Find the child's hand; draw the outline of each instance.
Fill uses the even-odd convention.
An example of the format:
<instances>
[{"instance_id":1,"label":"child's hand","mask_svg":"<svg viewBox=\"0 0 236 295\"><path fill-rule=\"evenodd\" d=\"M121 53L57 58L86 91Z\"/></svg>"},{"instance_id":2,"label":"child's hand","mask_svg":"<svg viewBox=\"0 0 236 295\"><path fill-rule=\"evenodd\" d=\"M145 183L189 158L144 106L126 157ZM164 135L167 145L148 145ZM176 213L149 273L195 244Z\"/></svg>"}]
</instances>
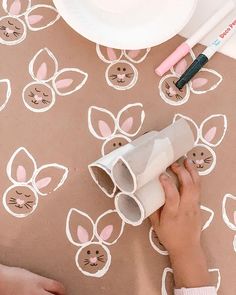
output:
<instances>
[{"instance_id":1,"label":"child's hand","mask_svg":"<svg viewBox=\"0 0 236 295\"><path fill-rule=\"evenodd\" d=\"M13 267L9 267L0 265L0 294L9 295L48 295L52 294L61 295L65 295L65 289L62 284L53 280L45 278L35 274L23 269Z\"/></svg>"},{"instance_id":2,"label":"child's hand","mask_svg":"<svg viewBox=\"0 0 236 295\"><path fill-rule=\"evenodd\" d=\"M164 174L159 177L165 192L166 201L164 206L150 217L153 227L160 241L165 247L168 250L174 274L176 287L198 287L206 285L209 285L209 275L205 257L201 245L201 227L200 194L200 182L198 173L194 166L189 160L185 160L184 165L181 165L177 163L173 164L171 168L178 178L180 183L179 191L171 178Z\"/></svg>"}]
</instances>

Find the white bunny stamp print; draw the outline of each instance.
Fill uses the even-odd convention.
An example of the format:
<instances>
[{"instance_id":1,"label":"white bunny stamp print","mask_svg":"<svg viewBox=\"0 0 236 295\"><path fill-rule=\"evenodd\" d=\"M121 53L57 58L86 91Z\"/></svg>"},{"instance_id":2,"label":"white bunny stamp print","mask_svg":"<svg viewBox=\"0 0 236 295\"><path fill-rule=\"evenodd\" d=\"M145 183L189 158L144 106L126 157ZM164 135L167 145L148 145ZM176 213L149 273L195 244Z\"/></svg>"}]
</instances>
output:
<instances>
[{"instance_id":1,"label":"white bunny stamp print","mask_svg":"<svg viewBox=\"0 0 236 295\"><path fill-rule=\"evenodd\" d=\"M125 223L120 219L115 210L109 210L100 215L97 219L95 223L88 214L72 207L68 214L66 222L66 233L67 237L72 244L79 248L75 256L75 262L77 267L83 275L93 277L99 278L105 275L109 269L111 264L111 254L108 246L115 244L121 236L124 230Z\"/></svg>"},{"instance_id":2,"label":"white bunny stamp print","mask_svg":"<svg viewBox=\"0 0 236 295\"><path fill-rule=\"evenodd\" d=\"M224 78L220 74L213 69L202 68L198 74L193 79L193 80L186 84L186 85L183 89L179 90L175 85L179 77L183 74L190 64L194 61L196 57L193 51L191 51L188 59L185 58L178 62L177 65L171 68L171 74L166 74L168 75L163 76L159 83L159 92L162 99L168 104L173 106L177 106L185 104L189 100L191 93L198 94L203 94L213 90L217 88Z\"/></svg>"},{"instance_id":3,"label":"white bunny stamp print","mask_svg":"<svg viewBox=\"0 0 236 295\"><path fill-rule=\"evenodd\" d=\"M222 204L222 216L225 223L228 227L230 229L235 232L236 232L236 196L234 196L230 194L226 194L223 199ZM236 253L236 234L234 235L233 244L233 248Z\"/></svg>"},{"instance_id":4,"label":"white bunny stamp print","mask_svg":"<svg viewBox=\"0 0 236 295\"><path fill-rule=\"evenodd\" d=\"M44 4L40 4L32 6L31 4L31 0L2 0L2 6L7 15L0 18L0 43L6 45L16 45L22 42L26 38L27 34L27 30L34 31L38 31L46 28L54 24L60 17L60 16L54 6Z\"/></svg>"},{"instance_id":5,"label":"white bunny stamp print","mask_svg":"<svg viewBox=\"0 0 236 295\"><path fill-rule=\"evenodd\" d=\"M173 282L174 281L173 274L173 269L169 267L166 267L163 271L161 282L161 295L169 295L173 294L174 285ZM210 273L211 279L214 283L215 281L214 285L217 292L218 291L220 287L221 283L221 274L219 269L217 268L211 268L207 270Z\"/></svg>"},{"instance_id":6,"label":"white bunny stamp print","mask_svg":"<svg viewBox=\"0 0 236 295\"><path fill-rule=\"evenodd\" d=\"M165 248L161 243L159 240L157 235L153 229L152 225L149 231L149 241L153 249L158 253L165 256L169 255L168 251ZM202 227L202 231L206 230L209 227L213 220L214 216L214 211L211 209L205 206L201 205L200 208L205 215L207 215L206 218L203 215L204 219Z\"/></svg>"},{"instance_id":7,"label":"white bunny stamp print","mask_svg":"<svg viewBox=\"0 0 236 295\"><path fill-rule=\"evenodd\" d=\"M19 218L27 217L35 211L38 205L39 200L39 196L45 196L61 187L67 178L68 174L68 168L56 163L46 164L40 167L37 167L36 161L26 148L20 147L14 152L7 165L6 173L12 184L11 186L7 188L3 195L3 205L7 212L13 216Z\"/></svg>"},{"instance_id":8,"label":"white bunny stamp print","mask_svg":"<svg viewBox=\"0 0 236 295\"><path fill-rule=\"evenodd\" d=\"M143 109L143 105L140 103L135 103L133 104L129 104L120 110L116 117L113 113L106 109L94 106L91 106L88 111L88 124L89 130L94 137L98 139L103 141L102 149L101 152L103 156L120 147L130 142L132 137L137 135L141 129L145 118L145 113Z\"/></svg>"},{"instance_id":9,"label":"white bunny stamp print","mask_svg":"<svg viewBox=\"0 0 236 295\"><path fill-rule=\"evenodd\" d=\"M6 79L1 79L0 82L0 111L4 110L10 98L11 94L11 85L10 80Z\"/></svg>"},{"instance_id":10,"label":"white bunny stamp print","mask_svg":"<svg viewBox=\"0 0 236 295\"><path fill-rule=\"evenodd\" d=\"M150 48L139 50L118 50L111 48L102 46L98 44L96 46L96 51L98 56L101 60L109 65L105 72L105 78L108 85L113 88L117 90L127 90L132 88L137 83L138 79L138 71L134 64L142 63L146 58L150 50Z\"/></svg>"},{"instance_id":11,"label":"white bunny stamp print","mask_svg":"<svg viewBox=\"0 0 236 295\"><path fill-rule=\"evenodd\" d=\"M27 109L34 112L45 112L52 108L56 101L56 94L60 96L67 96L82 88L86 82L88 77L88 74L77 68L66 68L59 70L58 62L56 58L48 48L44 48L39 50L30 62L29 67L29 73L33 80L33 82L31 82L24 87L22 94L23 102Z\"/></svg>"},{"instance_id":12,"label":"white bunny stamp print","mask_svg":"<svg viewBox=\"0 0 236 295\"><path fill-rule=\"evenodd\" d=\"M178 119L183 118L188 121L192 129L195 134L195 146L191 151L187 153L187 157L191 160L198 170L200 175L206 175L210 173L215 168L216 164L216 158L217 160L216 154L213 148L218 147L222 141L226 133L227 129L227 117L223 114L215 114L208 117L200 124L200 127L190 118L181 114L177 114L174 116L173 123Z\"/></svg>"}]
</instances>

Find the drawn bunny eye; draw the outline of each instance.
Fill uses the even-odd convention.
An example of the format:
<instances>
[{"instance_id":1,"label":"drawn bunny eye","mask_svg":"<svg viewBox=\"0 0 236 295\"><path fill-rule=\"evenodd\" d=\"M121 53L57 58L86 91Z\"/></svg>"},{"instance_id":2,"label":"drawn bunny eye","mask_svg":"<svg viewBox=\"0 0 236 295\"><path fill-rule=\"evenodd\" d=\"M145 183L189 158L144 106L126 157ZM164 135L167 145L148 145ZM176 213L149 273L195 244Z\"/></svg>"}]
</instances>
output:
<instances>
[{"instance_id":1,"label":"drawn bunny eye","mask_svg":"<svg viewBox=\"0 0 236 295\"><path fill-rule=\"evenodd\" d=\"M32 6L25 15L25 20L29 29L32 31L38 31L47 28L55 23L60 17L55 7L48 5L40 4Z\"/></svg>"},{"instance_id":2,"label":"drawn bunny eye","mask_svg":"<svg viewBox=\"0 0 236 295\"><path fill-rule=\"evenodd\" d=\"M208 145L212 147L215 147L219 145L222 141L226 133L227 129L227 118L225 115L221 114L214 114L203 121L200 127L200 137L202 141L203 142Z\"/></svg>"},{"instance_id":3,"label":"drawn bunny eye","mask_svg":"<svg viewBox=\"0 0 236 295\"><path fill-rule=\"evenodd\" d=\"M93 136L99 139L104 140L105 140L113 136L116 132L117 128L116 123L116 119L113 114L109 111L103 108L100 108L95 106L91 106L88 111L88 124L89 130Z\"/></svg>"},{"instance_id":4,"label":"drawn bunny eye","mask_svg":"<svg viewBox=\"0 0 236 295\"><path fill-rule=\"evenodd\" d=\"M119 111L118 116L117 114L118 129L121 133L129 137L132 137L138 134L138 133L142 127L145 117L145 113L143 109L143 105L140 103L136 103L134 104L129 104Z\"/></svg>"},{"instance_id":5,"label":"drawn bunny eye","mask_svg":"<svg viewBox=\"0 0 236 295\"><path fill-rule=\"evenodd\" d=\"M95 225L95 235L100 242L107 245L112 245L116 243L123 233L125 223L121 220L116 211L117 210L109 210L100 215L99 218L96 220Z\"/></svg>"},{"instance_id":6,"label":"drawn bunny eye","mask_svg":"<svg viewBox=\"0 0 236 295\"><path fill-rule=\"evenodd\" d=\"M7 174L11 182L15 184L17 183L26 184L30 182L36 169L37 168L36 163L33 157L28 151L28 150L23 147L20 147L14 152L9 161L7 165Z\"/></svg>"},{"instance_id":7,"label":"drawn bunny eye","mask_svg":"<svg viewBox=\"0 0 236 295\"><path fill-rule=\"evenodd\" d=\"M38 194L45 196L56 190L63 185L68 175L68 170L69 169L64 166L55 163L53 164L47 164L42 166L38 169L35 172L32 179L32 183L36 190Z\"/></svg>"}]
</instances>

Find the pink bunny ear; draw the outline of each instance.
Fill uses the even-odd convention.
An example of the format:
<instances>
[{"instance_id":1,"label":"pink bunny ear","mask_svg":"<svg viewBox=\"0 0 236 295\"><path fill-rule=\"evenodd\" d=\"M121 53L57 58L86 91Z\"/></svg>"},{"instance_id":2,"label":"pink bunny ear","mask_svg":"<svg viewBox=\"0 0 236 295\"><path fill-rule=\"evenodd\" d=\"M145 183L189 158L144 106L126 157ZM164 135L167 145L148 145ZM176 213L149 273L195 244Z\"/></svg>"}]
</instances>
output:
<instances>
[{"instance_id":1,"label":"pink bunny ear","mask_svg":"<svg viewBox=\"0 0 236 295\"><path fill-rule=\"evenodd\" d=\"M95 106L91 106L88 111L88 124L89 130L93 136L97 138L102 140L106 140L107 139L115 134L117 129L116 126L116 119L113 114L109 111L103 108L100 108Z\"/></svg>"},{"instance_id":2,"label":"pink bunny ear","mask_svg":"<svg viewBox=\"0 0 236 295\"><path fill-rule=\"evenodd\" d=\"M17 173L16 171L17 175L17 181L20 182L26 182L27 176L26 177L26 172L25 168L21 165L20 164L17 168Z\"/></svg>"},{"instance_id":3,"label":"pink bunny ear","mask_svg":"<svg viewBox=\"0 0 236 295\"><path fill-rule=\"evenodd\" d=\"M68 87L71 86L72 82L73 84L73 79L60 79L62 80L58 80L56 83L56 84L57 89L63 89Z\"/></svg>"},{"instance_id":4,"label":"pink bunny ear","mask_svg":"<svg viewBox=\"0 0 236 295\"><path fill-rule=\"evenodd\" d=\"M133 59L137 58L141 51L139 50L129 50L128 52L128 56Z\"/></svg>"},{"instance_id":5,"label":"pink bunny ear","mask_svg":"<svg viewBox=\"0 0 236 295\"><path fill-rule=\"evenodd\" d=\"M59 187L63 185L63 184L67 178L68 174L68 170L69 169L64 166L55 163L51 164L47 164L40 167L35 173L32 180L32 184L35 188L38 194L43 195L47 195L54 191L56 191Z\"/></svg>"},{"instance_id":6,"label":"pink bunny ear","mask_svg":"<svg viewBox=\"0 0 236 295\"><path fill-rule=\"evenodd\" d=\"M26 183L30 181L36 169L37 168L36 163L33 157L28 151L28 150L23 147L20 147L14 152L9 161L7 165L7 174L10 180L14 183Z\"/></svg>"},{"instance_id":7,"label":"pink bunny ear","mask_svg":"<svg viewBox=\"0 0 236 295\"><path fill-rule=\"evenodd\" d=\"M100 129L101 134L103 137L107 137L111 136L112 132L111 129L105 121L101 120L100 119L98 123L99 127L99 131Z\"/></svg>"},{"instance_id":8,"label":"pink bunny ear","mask_svg":"<svg viewBox=\"0 0 236 295\"><path fill-rule=\"evenodd\" d=\"M207 132L204 137L204 139L208 142L210 142L215 138L217 129L215 126L213 127L207 131Z\"/></svg>"},{"instance_id":9,"label":"pink bunny ear","mask_svg":"<svg viewBox=\"0 0 236 295\"><path fill-rule=\"evenodd\" d=\"M28 21L30 25L33 25L39 23L41 20L42 22L43 16L41 15L31 15L28 17Z\"/></svg>"},{"instance_id":10,"label":"pink bunny ear","mask_svg":"<svg viewBox=\"0 0 236 295\"><path fill-rule=\"evenodd\" d=\"M115 52L113 48L111 48L107 47L107 55L110 61L118 60L117 59L117 57Z\"/></svg>"},{"instance_id":11,"label":"pink bunny ear","mask_svg":"<svg viewBox=\"0 0 236 295\"><path fill-rule=\"evenodd\" d=\"M109 225L105 227L102 231L100 235L101 239L104 241L106 241L110 238L113 231L113 225Z\"/></svg>"},{"instance_id":12,"label":"pink bunny ear","mask_svg":"<svg viewBox=\"0 0 236 295\"><path fill-rule=\"evenodd\" d=\"M126 132L128 132L132 129L134 120L133 121L133 117L130 117L128 118L122 123L121 128L123 130Z\"/></svg>"},{"instance_id":13,"label":"pink bunny ear","mask_svg":"<svg viewBox=\"0 0 236 295\"><path fill-rule=\"evenodd\" d=\"M88 74L77 68L67 68L60 70L53 79L53 86L58 95L65 96L73 93L77 91L82 88L85 84L87 80L88 76Z\"/></svg>"},{"instance_id":14,"label":"pink bunny ear","mask_svg":"<svg viewBox=\"0 0 236 295\"><path fill-rule=\"evenodd\" d=\"M77 234L78 238L81 243L85 243L89 241L89 235L86 229L83 227L79 225L77 228Z\"/></svg>"},{"instance_id":15,"label":"pink bunny ear","mask_svg":"<svg viewBox=\"0 0 236 295\"><path fill-rule=\"evenodd\" d=\"M19 0L14 0L10 7L9 12L10 14L15 15L19 15L21 11L22 6L21 5L21 1Z\"/></svg>"},{"instance_id":16,"label":"pink bunny ear","mask_svg":"<svg viewBox=\"0 0 236 295\"><path fill-rule=\"evenodd\" d=\"M45 187L48 186L52 179L50 178L52 177L46 177L44 178L43 178L37 181L36 184L37 188L40 189Z\"/></svg>"},{"instance_id":17,"label":"pink bunny ear","mask_svg":"<svg viewBox=\"0 0 236 295\"><path fill-rule=\"evenodd\" d=\"M195 89L200 88L208 83L208 79L202 78L197 78L193 80L192 83L192 88Z\"/></svg>"},{"instance_id":18,"label":"pink bunny ear","mask_svg":"<svg viewBox=\"0 0 236 295\"><path fill-rule=\"evenodd\" d=\"M49 5L43 4L39 4L33 6L27 11L25 19L29 29L32 31L38 31L46 28L54 24L60 17L60 16L55 8L55 7Z\"/></svg>"},{"instance_id":19,"label":"pink bunny ear","mask_svg":"<svg viewBox=\"0 0 236 295\"><path fill-rule=\"evenodd\" d=\"M29 72L33 79L37 81L44 82L50 81L55 75L58 71L58 63L56 58L51 51L47 48L43 48L37 52L33 58L30 62L29 67Z\"/></svg>"},{"instance_id":20,"label":"pink bunny ear","mask_svg":"<svg viewBox=\"0 0 236 295\"><path fill-rule=\"evenodd\" d=\"M94 223L90 216L86 213L74 208L71 208L68 213L66 221L66 234L68 238L71 243L77 246L80 246L91 241L94 237Z\"/></svg>"},{"instance_id":21,"label":"pink bunny ear","mask_svg":"<svg viewBox=\"0 0 236 295\"><path fill-rule=\"evenodd\" d=\"M174 68L175 72L179 75L182 75L185 71L187 68L187 61L186 59L182 59L181 61L177 63L176 67Z\"/></svg>"},{"instance_id":22,"label":"pink bunny ear","mask_svg":"<svg viewBox=\"0 0 236 295\"><path fill-rule=\"evenodd\" d=\"M46 80L47 76L47 65L44 61L40 66L37 72L36 76L38 80Z\"/></svg>"}]
</instances>

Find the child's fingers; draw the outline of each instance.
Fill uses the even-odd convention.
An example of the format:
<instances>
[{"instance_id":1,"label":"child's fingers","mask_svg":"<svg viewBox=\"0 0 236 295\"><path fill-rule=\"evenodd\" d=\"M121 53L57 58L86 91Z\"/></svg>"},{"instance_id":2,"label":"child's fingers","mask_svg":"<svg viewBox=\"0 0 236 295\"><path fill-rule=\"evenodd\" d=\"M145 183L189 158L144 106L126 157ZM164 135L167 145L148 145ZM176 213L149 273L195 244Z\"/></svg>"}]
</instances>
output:
<instances>
[{"instance_id":1,"label":"child's fingers","mask_svg":"<svg viewBox=\"0 0 236 295\"><path fill-rule=\"evenodd\" d=\"M200 184L200 178L198 172L196 168L193 164L191 160L187 159L186 158L184 163L186 168L190 174L195 185L196 184L198 187Z\"/></svg>"},{"instance_id":2,"label":"child's fingers","mask_svg":"<svg viewBox=\"0 0 236 295\"><path fill-rule=\"evenodd\" d=\"M160 176L160 180L164 190L165 194L165 204L163 208L163 212L164 211L168 214L175 216L178 210L179 206L180 198L179 193L175 184L172 179L165 174L163 174Z\"/></svg>"},{"instance_id":3,"label":"child's fingers","mask_svg":"<svg viewBox=\"0 0 236 295\"><path fill-rule=\"evenodd\" d=\"M61 295L65 295L65 290L64 286L60 283L56 281L49 279L44 278L43 282L42 283L45 290L46 291L50 292L54 294Z\"/></svg>"},{"instance_id":4,"label":"child's fingers","mask_svg":"<svg viewBox=\"0 0 236 295\"><path fill-rule=\"evenodd\" d=\"M193 184L193 181L191 176L187 169L185 169L185 167L181 165L176 162L171 167L172 171L176 174L182 187L183 188L184 188Z\"/></svg>"}]
</instances>

